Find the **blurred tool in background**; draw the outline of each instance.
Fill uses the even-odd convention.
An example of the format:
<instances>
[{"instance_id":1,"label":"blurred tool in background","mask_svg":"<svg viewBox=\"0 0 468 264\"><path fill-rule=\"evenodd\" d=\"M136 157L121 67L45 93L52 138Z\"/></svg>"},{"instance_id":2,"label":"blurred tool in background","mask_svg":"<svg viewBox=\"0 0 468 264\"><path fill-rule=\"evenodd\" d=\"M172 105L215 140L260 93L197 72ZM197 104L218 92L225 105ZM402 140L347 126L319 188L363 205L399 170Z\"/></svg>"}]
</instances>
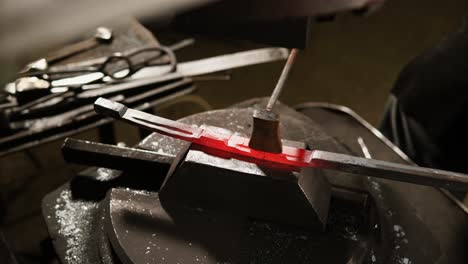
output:
<instances>
[{"instance_id":1,"label":"blurred tool in background","mask_svg":"<svg viewBox=\"0 0 468 264\"><path fill-rule=\"evenodd\" d=\"M30 61L37 59L37 55L58 46L62 45L79 35L97 26L129 16L156 21L160 24L166 24L177 15L212 2L216 4L194 11L189 17L197 17L197 12L200 12L202 19L192 20L191 28L195 29L209 21L209 26L219 30L219 25L225 28L222 34L245 36L256 39L260 35L252 33L262 29L270 28L270 32L277 31L271 24L292 17L304 17L334 14L339 11L363 9L371 10L381 5L385 0L332 0L324 2L319 0L296 0L292 1L278 0L271 1L259 0L251 1L247 0L239 1L227 0L223 1L207 0L142 0L129 2L124 0L107 0L98 2L90 0L70 2L58 1L39 1L22 0L18 1L6 1L2 6L0 17L1 34L0 39L0 59L20 67ZM245 30L249 24L254 26L253 31L239 34L239 28ZM284 43L284 39L277 36L266 40L279 40ZM294 27L283 27L283 29L291 29L298 28L296 23ZM284 36L284 31L280 30L277 34ZM297 34L304 34L301 27ZM209 27L204 27L203 31L210 31Z\"/></svg>"}]
</instances>

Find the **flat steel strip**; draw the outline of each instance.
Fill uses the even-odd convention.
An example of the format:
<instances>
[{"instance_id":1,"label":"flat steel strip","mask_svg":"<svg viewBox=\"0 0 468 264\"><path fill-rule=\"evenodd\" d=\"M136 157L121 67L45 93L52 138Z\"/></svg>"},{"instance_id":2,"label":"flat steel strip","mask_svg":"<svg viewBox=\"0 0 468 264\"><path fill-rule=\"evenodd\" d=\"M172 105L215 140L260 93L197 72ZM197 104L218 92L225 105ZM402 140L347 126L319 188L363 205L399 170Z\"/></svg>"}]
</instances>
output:
<instances>
[{"instance_id":1,"label":"flat steel strip","mask_svg":"<svg viewBox=\"0 0 468 264\"><path fill-rule=\"evenodd\" d=\"M307 150L283 145L283 153L272 153L251 149L248 145L248 139L226 129L213 127L205 128L192 126L129 108L119 103L100 97L95 103L95 110L98 112L159 133L179 139L188 141L201 146L228 152L249 159L297 168L309 167L334 170L344 172L418 184L461 190L468 190L468 175L452 172L389 162L318 150Z\"/></svg>"}]
</instances>

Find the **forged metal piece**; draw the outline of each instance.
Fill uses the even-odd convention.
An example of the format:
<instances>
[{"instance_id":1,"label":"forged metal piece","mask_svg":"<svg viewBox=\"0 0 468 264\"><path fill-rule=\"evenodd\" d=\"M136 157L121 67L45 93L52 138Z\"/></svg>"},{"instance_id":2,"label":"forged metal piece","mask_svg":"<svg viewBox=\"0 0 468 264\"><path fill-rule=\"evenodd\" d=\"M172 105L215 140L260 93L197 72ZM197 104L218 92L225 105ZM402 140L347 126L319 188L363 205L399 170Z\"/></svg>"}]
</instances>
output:
<instances>
[{"instance_id":1,"label":"forged metal piece","mask_svg":"<svg viewBox=\"0 0 468 264\"><path fill-rule=\"evenodd\" d=\"M271 153L252 149L248 147L248 139L222 128L213 128L206 129L177 122L128 108L121 104L100 97L95 103L95 110L100 113L165 135L188 141L200 145L209 149L213 149L239 155L248 159L252 159L258 162L274 163L280 166L290 166L296 168L308 167L333 170L368 176L431 186L462 190L468 190L468 175L452 172L400 164L370 159L365 159L353 156L318 150L308 150L285 146L282 153Z\"/></svg>"},{"instance_id":2,"label":"forged metal piece","mask_svg":"<svg viewBox=\"0 0 468 264\"><path fill-rule=\"evenodd\" d=\"M383 264L412 263L465 263L465 245L458 239L466 233L467 219L463 212L454 207L449 200L433 188L364 177L351 177L347 174L324 170L330 182L337 183L336 178L342 178L340 196L344 202L356 201L353 206L336 201L337 191L333 190L326 234L321 234L291 228L273 223L255 221L248 223L242 230L225 223L204 221L210 212L201 208L189 208L171 207L167 203L161 206L156 193L140 191L144 185L159 186L149 182L155 175L151 173L139 179L137 187L121 183L115 186L131 189L114 189L110 193L118 191L118 196L108 195L114 199L114 220L120 224L111 226L119 236L119 243L127 248L126 254L146 254L146 247L150 247L147 257L155 257L155 261L163 262L162 257L168 257L175 249L187 247L191 250L199 250L200 262L206 262L202 256L220 261L227 260L222 256L233 256L232 252L238 249L247 260L241 259L238 263L254 262L267 264L280 262L291 263L353 263L372 263L373 259ZM373 157L398 162L405 162L376 137L351 117L335 111L326 112L319 123L279 103L277 109L283 118L281 125L284 137L296 141L306 141L309 146L342 153L362 155L361 148L355 139L361 135ZM59 233L63 226L55 216L57 212L73 216L73 210L66 211L61 202L62 187L45 198L43 215L63 264L106 263L112 256L102 255L109 250L101 250L96 243L96 232L89 229L89 220L85 218L76 221L70 231L79 230L74 243L68 244L70 238ZM266 101L255 99L237 105L233 108L206 112L181 119L185 124L209 125L223 127L249 134L253 109L264 108ZM147 150L174 155L189 143L153 133L138 146ZM66 205L68 209L81 208L82 200L74 198ZM349 181L361 178L364 183L363 191L356 193L356 186ZM99 227L103 220L107 226L109 219L98 214L92 224ZM66 252L84 252L76 259L67 259ZM89 187L72 191L76 194L94 192ZM219 234L223 237L212 242L207 236L215 236ZM131 178L140 177L138 173L128 173L125 177ZM109 207L106 199L98 208ZM135 247L131 242L139 244L149 243L143 247ZM174 246L175 239L183 244ZM238 243L240 234L245 239ZM234 215L226 219L233 222ZM335 142L334 137L345 145ZM377 210L368 210L375 205ZM104 195L108 188L99 193ZM222 226L218 233L217 225ZM137 260L146 260L140 256Z\"/></svg>"}]
</instances>

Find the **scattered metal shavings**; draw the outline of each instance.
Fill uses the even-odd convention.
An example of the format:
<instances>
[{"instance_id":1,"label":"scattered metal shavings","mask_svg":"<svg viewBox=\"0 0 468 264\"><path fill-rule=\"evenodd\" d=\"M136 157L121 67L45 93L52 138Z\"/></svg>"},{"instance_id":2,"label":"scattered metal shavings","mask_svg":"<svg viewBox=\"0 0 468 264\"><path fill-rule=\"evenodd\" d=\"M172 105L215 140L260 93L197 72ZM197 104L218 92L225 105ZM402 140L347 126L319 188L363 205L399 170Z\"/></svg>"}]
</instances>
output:
<instances>
[{"instance_id":1,"label":"scattered metal shavings","mask_svg":"<svg viewBox=\"0 0 468 264\"><path fill-rule=\"evenodd\" d=\"M406 234L402 226L400 225L394 225L393 228L394 233L395 231L396 240L395 242L396 244L394 248L395 252L398 252L401 247L402 244L408 244L408 239L404 236L406 236ZM401 257L397 255L396 259L396 263L401 264L410 264L412 263L410 259L406 257Z\"/></svg>"},{"instance_id":2,"label":"scattered metal shavings","mask_svg":"<svg viewBox=\"0 0 468 264\"><path fill-rule=\"evenodd\" d=\"M127 191L131 191L131 194L135 196L138 195L152 195L156 194L150 191L144 190L140 190L132 189L127 187L127 188L124 189ZM159 200L159 197L154 197L154 199ZM127 201L125 202L129 202L131 201Z\"/></svg>"},{"instance_id":3,"label":"scattered metal shavings","mask_svg":"<svg viewBox=\"0 0 468 264\"><path fill-rule=\"evenodd\" d=\"M341 236L341 237L355 241L359 240L358 236L361 225L362 220L358 217L347 212L335 211L330 212L327 225L329 230Z\"/></svg>"},{"instance_id":4,"label":"scattered metal shavings","mask_svg":"<svg viewBox=\"0 0 468 264\"><path fill-rule=\"evenodd\" d=\"M116 176L113 170L105 168L98 168L96 172L97 172L97 176L96 179L100 181L107 181L112 180Z\"/></svg>"},{"instance_id":5,"label":"scattered metal shavings","mask_svg":"<svg viewBox=\"0 0 468 264\"><path fill-rule=\"evenodd\" d=\"M161 148L157 150L156 153L164 155L169 155L169 153L167 153Z\"/></svg>"},{"instance_id":6,"label":"scattered metal shavings","mask_svg":"<svg viewBox=\"0 0 468 264\"><path fill-rule=\"evenodd\" d=\"M92 220L92 210L97 208L99 206L92 202L72 200L72 195L70 190L63 190L57 200L58 204L54 207L56 208L55 216L60 227L58 231L62 236L66 238L66 244L65 259L67 263L83 263L81 256L86 255L86 249L82 242L88 240L87 237L91 230L85 230L92 227L91 218ZM83 223L80 225L77 223Z\"/></svg>"},{"instance_id":7,"label":"scattered metal shavings","mask_svg":"<svg viewBox=\"0 0 468 264\"><path fill-rule=\"evenodd\" d=\"M141 146L145 146L149 147L151 151L156 152L162 155L175 156L177 155L180 150L181 150L185 143L183 141L165 136L162 136L155 138L152 136L150 136L146 138L140 143Z\"/></svg>"},{"instance_id":8,"label":"scattered metal shavings","mask_svg":"<svg viewBox=\"0 0 468 264\"><path fill-rule=\"evenodd\" d=\"M400 258L398 264L412 264L412 262L409 258L405 257L404 258Z\"/></svg>"},{"instance_id":9,"label":"scattered metal shavings","mask_svg":"<svg viewBox=\"0 0 468 264\"><path fill-rule=\"evenodd\" d=\"M318 232L312 235L307 231L286 226L266 222L252 221L247 229L249 236L248 243L249 257L250 263L279 263L278 259L282 263L311 263L320 262L323 256L317 254L320 252L318 240L322 241L323 237L317 240L316 236L320 236Z\"/></svg>"},{"instance_id":10,"label":"scattered metal shavings","mask_svg":"<svg viewBox=\"0 0 468 264\"><path fill-rule=\"evenodd\" d=\"M370 183L370 187L375 191L374 194L376 194L377 198L382 200L383 198L382 190L381 187L380 183L379 183L373 179L372 179L369 177L367 177Z\"/></svg>"},{"instance_id":11,"label":"scattered metal shavings","mask_svg":"<svg viewBox=\"0 0 468 264\"><path fill-rule=\"evenodd\" d=\"M408 240L406 237L406 234L402 226L398 225L394 225L393 228L397 240L396 243L395 250L398 250L402 244L408 244L409 241Z\"/></svg>"},{"instance_id":12,"label":"scattered metal shavings","mask_svg":"<svg viewBox=\"0 0 468 264\"><path fill-rule=\"evenodd\" d=\"M396 234L396 237L402 238L406 235L403 229L400 225L394 225L393 228Z\"/></svg>"}]
</instances>

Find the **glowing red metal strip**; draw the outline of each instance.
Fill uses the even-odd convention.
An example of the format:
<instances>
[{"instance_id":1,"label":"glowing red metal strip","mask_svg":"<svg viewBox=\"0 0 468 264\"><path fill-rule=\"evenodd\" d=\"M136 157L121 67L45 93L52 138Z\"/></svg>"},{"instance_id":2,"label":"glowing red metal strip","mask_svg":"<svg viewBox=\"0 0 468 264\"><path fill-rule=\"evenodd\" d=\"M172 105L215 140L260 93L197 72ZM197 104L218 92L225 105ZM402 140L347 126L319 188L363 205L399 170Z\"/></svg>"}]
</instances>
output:
<instances>
[{"instance_id":1,"label":"glowing red metal strip","mask_svg":"<svg viewBox=\"0 0 468 264\"><path fill-rule=\"evenodd\" d=\"M98 112L105 108L105 114L110 115L109 109L114 109L115 114L111 115L128 122L145 128L149 128L155 132L168 136L191 142L195 144L252 158L286 165L300 168L310 166L312 151L293 147L283 146L283 153L279 154L260 151L252 149L248 146L249 139L225 129L216 127L211 127L208 129L188 125L175 121L163 118L136 110L130 109L119 103L113 102L109 100L100 98L95 104Z\"/></svg>"},{"instance_id":2,"label":"glowing red metal strip","mask_svg":"<svg viewBox=\"0 0 468 264\"><path fill-rule=\"evenodd\" d=\"M249 139L241 136L231 131L221 128L213 127L205 128L185 124L128 108L121 104L100 97L95 103L95 110L99 113L114 117L164 135L191 142L198 145L235 154L255 160L264 161L297 168L309 167L334 170L419 184L463 190L468 190L468 175L452 172L399 164L378 160L368 159L324 151L314 150L307 150L283 145L283 152L279 154L260 151L252 149L248 146Z\"/></svg>"}]
</instances>

